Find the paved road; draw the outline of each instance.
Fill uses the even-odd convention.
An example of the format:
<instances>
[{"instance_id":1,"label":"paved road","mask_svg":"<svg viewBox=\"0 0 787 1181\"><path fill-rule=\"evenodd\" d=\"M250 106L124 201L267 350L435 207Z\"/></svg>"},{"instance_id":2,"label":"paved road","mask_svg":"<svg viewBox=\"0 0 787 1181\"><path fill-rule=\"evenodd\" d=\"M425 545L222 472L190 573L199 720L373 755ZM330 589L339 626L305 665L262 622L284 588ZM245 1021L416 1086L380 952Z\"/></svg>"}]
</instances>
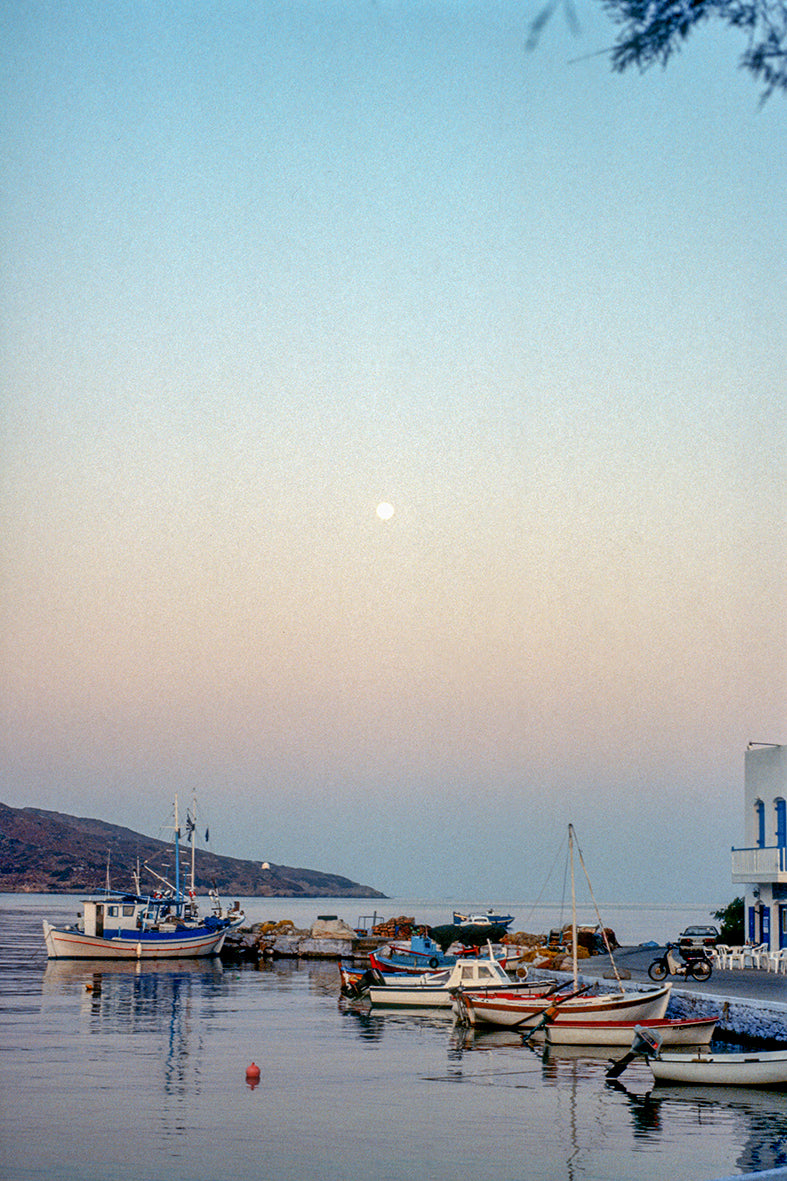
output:
<instances>
[{"instance_id":1,"label":"paved road","mask_svg":"<svg viewBox=\"0 0 787 1181\"><path fill-rule=\"evenodd\" d=\"M672 976L668 978L676 988L687 991L725 997L739 997L787 1004L787 975L747 968L730 970L714 970L710 979L702 983L690 978ZM633 981L648 982L647 968L652 961L663 949L635 947L621 947L615 954L615 962L619 970L627 969ZM582 974L588 976L603 976L610 970L608 957L594 956L587 960L580 961L579 969Z\"/></svg>"}]
</instances>

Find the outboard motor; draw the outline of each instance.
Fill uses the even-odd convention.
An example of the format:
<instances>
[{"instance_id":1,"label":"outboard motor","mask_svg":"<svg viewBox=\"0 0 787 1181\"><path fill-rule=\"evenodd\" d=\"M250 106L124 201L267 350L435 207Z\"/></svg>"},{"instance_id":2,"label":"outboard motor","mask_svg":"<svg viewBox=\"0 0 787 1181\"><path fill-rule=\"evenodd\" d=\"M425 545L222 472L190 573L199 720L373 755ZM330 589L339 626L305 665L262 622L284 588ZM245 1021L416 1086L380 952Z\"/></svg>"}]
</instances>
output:
<instances>
[{"instance_id":1,"label":"outboard motor","mask_svg":"<svg viewBox=\"0 0 787 1181\"><path fill-rule=\"evenodd\" d=\"M611 1063L606 1073L607 1080L616 1080L635 1057L656 1057L660 1051L664 1035L659 1030L647 1029L635 1024L631 1048L620 1060Z\"/></svg>"},{"instance_id":2,"label":"outboard motor","mask_svg":"<svg viewBox=\"0 0 787 1181\"><path fill-rule=\"evenodd\" d=\"M657 1056L661 1049L663 1038L661 1030L647 1029L635 1024L631 1050L634 1056L652 1057Z\"/></svg>"}]
</instances>

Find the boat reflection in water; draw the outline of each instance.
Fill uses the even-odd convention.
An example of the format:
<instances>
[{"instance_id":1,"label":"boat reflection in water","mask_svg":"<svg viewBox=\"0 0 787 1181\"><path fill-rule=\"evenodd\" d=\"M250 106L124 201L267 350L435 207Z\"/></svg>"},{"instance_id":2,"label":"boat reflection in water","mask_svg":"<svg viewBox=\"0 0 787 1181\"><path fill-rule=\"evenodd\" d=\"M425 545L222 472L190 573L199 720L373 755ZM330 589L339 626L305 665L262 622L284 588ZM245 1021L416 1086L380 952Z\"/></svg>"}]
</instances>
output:
<instances>
[{"instance_id":1,"label":"boat reflection in water","mask_svg":"<svg viewBox=\"0 0 787 1181\"><path fill-rule=\"evenodd\" d=\"M733 1133L738 1135L743 1145L735 1163L742 1173L749 1174L787 1168L787 1093L742 1088L669 1086L661 1085L655 1090L642 1094L630 1091L617 1080L608 1084L626 1096L630 1105L635 1136L642 1141L672 1135L677 1127L682 1133L693 1126L704 1136L713 1135L714 1129L729 1129L733 1124Z\"/></svg>"},{"instance_id":2,"label":"boat reflection in water","mask_svg":"<svg viewBox=\"0 0 787 1181\"><path fill-rule=\"evenodd\" d=\"M619 1080L606 1080L607 1088L625 1098L631 1114L633 1135L637 1141L676 1141L694 1128L704 1136L713 1135L715 1130L744 1145L735 1163L746 1174L787 1167L787 1092L741 1087L697 1086L654 1084L652 1076L644 1063L640 1063L636 1077L624 1084ZM555 1086L575 1086L608 1066L611 1057L600 1048L594 1053L579 1047L546 1047L542 1053L543 1075Z\"/></svg>"},{"instance_id":3,"label":"boat reflection in water","mask_svg":"<svg viewBox=\"0 0 787 1181\"><path fill-rule=\"evenodd\" d=\"M452 1045L455 1082L490 1082L497 1086L519 1087L526 1083L530 1071L536 1071L544 1087L559 1094L566 1116L564 1131L569 1141L569 1177L582 1175L582 1162L598 1156L597 1127L616 1128L613 1139L620 1140L621 1119L627 1112L634 1142L654 1148L670 1156L690 1137L741 1145L734 1163L745 1174L787 1168L787 1092L744 1088L654 1085L652 1073L644 1062L631 1065L625 1083L604 1077L611 1058L609 1047L523 1046L521 1036L506 1030L464 1030L458 1027L453 1030Z\"/></svg>"},{"instance_id":4,"label":"boat reflection in water","mask_svg":"<svg viewBox=\"0 0 787 1181\"><path fill-rule=\"evenodd\" d=\"M220 960L110 962L56 960L47 962L42 981L42 1008L44 1012L69 999L69 1014L74 1014L71 999L77 994L82 998L79 1010L80 1031L96 1037L100 1055L126 1061L123 1042L128 1038L134 1039L134 1069L138 1066L140 1050L148 1062L154 1062L163 1070L162 1085L165 1094L182 1094L188 1089L199 1092L204 1031L216 1013L218 996L226 990L226 981ZM133 1085L134 1079L126 1075L123 1083Z\"/></svg>"}]
</instances>

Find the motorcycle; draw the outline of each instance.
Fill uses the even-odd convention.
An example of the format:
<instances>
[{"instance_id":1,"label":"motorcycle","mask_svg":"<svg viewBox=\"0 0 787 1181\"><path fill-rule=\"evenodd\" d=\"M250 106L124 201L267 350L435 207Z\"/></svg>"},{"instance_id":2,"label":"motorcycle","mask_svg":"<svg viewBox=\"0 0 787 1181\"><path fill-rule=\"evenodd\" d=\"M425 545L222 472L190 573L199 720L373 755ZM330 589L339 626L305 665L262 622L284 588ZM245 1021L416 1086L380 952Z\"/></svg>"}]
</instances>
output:
<instances>
[{"instance_id":1,"label":"motorcycle","mask_svg":"<svg viewBox=\"0 0 787 1181\"><path fill-rule=\"evenodd\" d=\"M690 952L686 954L685 962L680 960L676 952L677 944L667 943L664 954L653 960L648 969L648 975L654 981L662 981L669 975L692 977L698 981L706 981L712 974L712 964L703 951Z\"/></svg>"}]
</instances>

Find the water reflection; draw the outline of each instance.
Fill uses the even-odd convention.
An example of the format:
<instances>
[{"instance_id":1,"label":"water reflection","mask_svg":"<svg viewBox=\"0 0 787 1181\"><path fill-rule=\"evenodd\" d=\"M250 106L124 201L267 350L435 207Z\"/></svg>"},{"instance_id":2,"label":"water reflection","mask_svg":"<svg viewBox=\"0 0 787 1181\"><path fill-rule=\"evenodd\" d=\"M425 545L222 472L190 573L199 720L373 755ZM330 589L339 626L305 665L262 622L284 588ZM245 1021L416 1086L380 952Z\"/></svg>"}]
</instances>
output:
<instances>
[{"instance_id":1,"label":"water reflection","mask_svg":"<svg viewBox=\"0 0 787 1181\"><path fill-rule=\"evenodd\" d=\"M383 1009L371 1007L366 1003L359 1003L340 997L338 1002L340 1011L347 1020L346 1028L353 1030L364 1041L381 1042L386 1032L393 1036L404 1028L423 1031L430 1030L440 1033L450 1032L452 1026L445 1010L435 1009L411 1008Z\"/></svg>"},{"instance_id":2,"label":"water reflection","mask_svg":"<svg viewBox=\"0 0 787 1181\"><path fill-rule=\"evenodd\" d=\"M163 1091L165 1095L182 1096L188 1090L199 1092L205 1027L216 1016L218 1000L225 990L224 972L219 960L145 961L132 964L90 961L48 961L42 980L42 1013L57 1009L64 999L80 998L78 1033L105 1040L108 1055L122 1053L123 1048L118 1039L134 1038L150 1042L150 1048L141 1050L161 1062Z\"/></svg>"},{"instance_id":3,"label":"water reflection","mask_svg":"<svg viewBox=\"0 0 787 1181\"><path fill-rule=\"evenodd\" d=\"M610 1103L629 1115L633 1142L655 1146L668 1153L688 1135L710 1134L741 1146L734 1164L745 1174L787 1167L787 1093L749 1088L656 1086L652 1074L644 1062L631 1065L626 1082L606 1079L606 1070L616 1051L606 1048L523 1046L521 1036L514 1030L465 1029L455 1025L449 1038L449 1077L476 1080L482 1073L513 1082L517 1074L526 1073L527 1060L538 1062L543 1083L558 1093L566 1113L567 1150L566 1163L568 1178L573 1177L581 1157L591 1148L584 1108L596 1107L596 1119L611 1126L616 1123ZM472 1055L482 1052L485 1071L473 1070L457 1076L456 1065L463 1055Z\"/></svg>"},{"instance_id":4,"label":"water reflection","mask_svg":"<svg viewBox=\"0 0 787 1181\"><path fill-rule=\"evenodd\" d=\"M743 1143L736 1161L737 1167L746 1174L787 1167L787 1094L766 1090L714 1087L708 1088L667 1086L661 1085L643 1095L629 1090L620 1080L609 1080L607 1086L624 1096L630 1108L635 1138L646 1140L657 1140L662 1137L674 1138L677 1131L693 1127L707 1133L732 1125L733 1138Z\"/></svg>"}]
</instances>

